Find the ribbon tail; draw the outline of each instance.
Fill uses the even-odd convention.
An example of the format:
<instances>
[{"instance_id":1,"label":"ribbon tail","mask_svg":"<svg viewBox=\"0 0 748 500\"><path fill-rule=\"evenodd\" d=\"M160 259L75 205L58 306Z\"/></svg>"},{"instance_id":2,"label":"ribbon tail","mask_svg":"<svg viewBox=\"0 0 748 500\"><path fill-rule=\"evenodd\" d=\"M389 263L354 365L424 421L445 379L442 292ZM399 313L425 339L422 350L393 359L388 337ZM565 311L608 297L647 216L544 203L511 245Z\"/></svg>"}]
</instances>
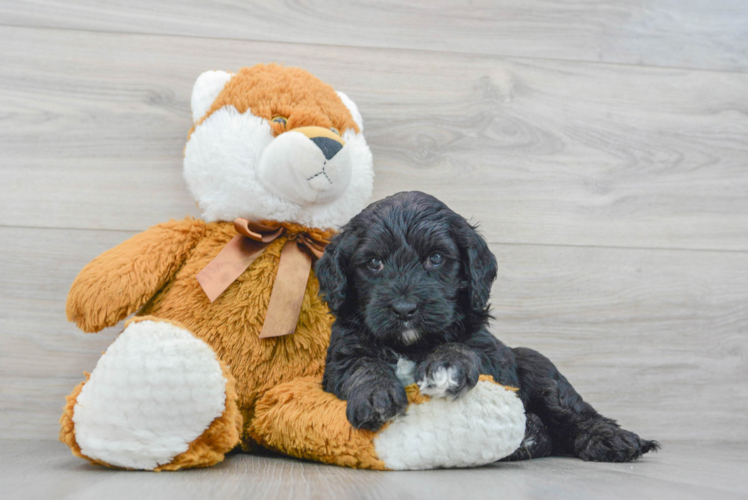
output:
<instances>
[{"instance_id":1,"label":"ribbon tail","mask_svg":"<svg viewBox=\"0 0 748 500\"><path fill-rule=\"evenodd\" d=\"M196 278L212 304L249 266L260 254L267 245L267 243L255 241L238 233L228 243L210 263L197 274Z\"/></svg>"},{"instance_id":2,"label":"ribbon tail","mask_svg":"<svg viewBox=\"0 0 748 500\"><path fill-rule=\"evenodd\" d=\"M305 252L301 250L296 242L288 240L285 244L281 253L278 271L269 302L263 327L259 337L264 338L276 337L291 334L295 331L301 308L312 263L311 257Z\"/></svg>"}]
</instances>

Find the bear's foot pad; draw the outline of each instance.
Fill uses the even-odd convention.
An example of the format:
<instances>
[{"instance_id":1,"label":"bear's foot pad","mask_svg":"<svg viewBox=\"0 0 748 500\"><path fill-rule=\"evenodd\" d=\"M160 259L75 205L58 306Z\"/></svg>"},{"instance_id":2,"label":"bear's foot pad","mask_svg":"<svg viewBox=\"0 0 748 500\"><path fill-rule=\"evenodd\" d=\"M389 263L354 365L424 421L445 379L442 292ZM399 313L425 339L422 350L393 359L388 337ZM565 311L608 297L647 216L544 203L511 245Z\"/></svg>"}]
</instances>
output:
<instances>
[{"instance_id":1,"label":"bear's foot pad","mask_svg":"<svg viewBox=\"0 0 748 500\"><path fill-rule=\"evenodd\" d=\"M410 404L406 415L394 419L375 436L374 445L378 456L389 470L402 470L466 467L472 467L492 463L509 455L520 445L524 436L525 426L525 412L522 402L512 390L495 383L487 377L481 377L481 382L459 399L431 398L420 404ZM414 385L407 389L418 390Z\"/></svg>"},{"instance_id":2,"label":"bear's foot pad","mask_svg":"<svg viewBox=\"0 0 748 500\"><path fill-rule=\"evenodd\" d=\"M75 428L75 439L83 455L93 460L117 467L149 470L168 463L175 457L189 448L191 442L198 438L225 410L227 381L213 350L205 343L180 326L166 321L136 320L128 324L123 332L100 359L89 379L83 386L75 404L72 418Z\"/></svg>"}]
</instances>

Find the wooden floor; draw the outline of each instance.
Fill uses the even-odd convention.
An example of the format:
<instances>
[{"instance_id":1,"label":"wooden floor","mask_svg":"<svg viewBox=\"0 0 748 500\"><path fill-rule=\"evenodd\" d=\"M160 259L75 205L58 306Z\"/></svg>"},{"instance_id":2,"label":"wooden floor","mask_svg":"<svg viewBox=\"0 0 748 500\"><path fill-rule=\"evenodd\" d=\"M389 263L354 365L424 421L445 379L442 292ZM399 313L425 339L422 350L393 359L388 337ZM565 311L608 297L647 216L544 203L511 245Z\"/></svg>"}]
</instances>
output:
<instances>
[{"instance_id":1,"label":"wooden floor","mask_svg":"<svg viewBox=\"0 0 748 500\"><path fill-rule=\"evenodd\" d=\"M364 2L5 0L0 3L0 457L0 497L91 496L128 491L143 497L151 483L196 495L202 491L230 497L245 491L257 496L386 498L394 496L488 496L546 497L557 491L570 498L629 496L690 498L748 494L745 444L748 440L748 2L737 0L540 0ZM674 446L635 465L598 465L558 459L460 472L370 474L264 457L237 456L216 469L176 475L128 474L96 470L70 456L54 440L63 399L112 341L120 327L89 337L65 322L64 299L75 274L94 256L153 224L198 213L181 177L182 153L190 121L189 98L194 79L205 69L232 70L263 61L303 66L357 101L376 162L375 199L407 188L431 192L480 225L501 265L493 296L493 332L508 344L530 346L550 356L590 403L628 428Z\"/></svg>"},{"instance_id":2,"label":"wooden floor","mask_svg":"<svg viewBox=\"0 0 748 500\"><path fill-rule=\"evenodd\" d=\"M676 442L666 443L662 451L633 464L598 464L567 458L551 458L515 463L498 463L475 469L396 472L360 471L278 457L255 456L238 453L230 455L226 461L213 468L172 473L134 472L103 469L87 464L72 456L65 445L50 441L8 440L0 443L0 499L15 499L127 500L174 499L228 499L247 498L343 500L440 499L567 499L571 500L628 499L655 499L666 500L711 499L730 500L748 497L748 446L744 444L688 443Z\"/></svg>"}]
</instances>

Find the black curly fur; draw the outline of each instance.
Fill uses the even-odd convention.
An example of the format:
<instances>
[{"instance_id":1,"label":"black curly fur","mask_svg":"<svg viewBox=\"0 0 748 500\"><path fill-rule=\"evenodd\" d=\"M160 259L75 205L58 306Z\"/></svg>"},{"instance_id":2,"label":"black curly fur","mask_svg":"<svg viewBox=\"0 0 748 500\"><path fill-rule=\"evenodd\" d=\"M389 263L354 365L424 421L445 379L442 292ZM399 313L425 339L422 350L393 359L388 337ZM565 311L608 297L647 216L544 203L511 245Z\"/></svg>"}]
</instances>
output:
<instances>
[{"instance_id":1,"label":"black curly fur","mask_svg":"<svg viewBox=\"0 0 748 500\"><path fill-rule=\"evenodd\" d=\"M658 442L645 440L595 411L546 357L527 348L510 349L488 332L490 288L496 276L496 259L474 227L437 199L421 192L405 192L380 200L352 219L332 241L315 267L321 292L335 315L323 384L326 390L347 401L347 417L355 427L375 430L407 408L406 392L394 372L398 359L403 356L417 363L416 380L422 380L442 366L452 368L459 383L447 393L457 398L475 386L479 374L491 375L499 383L517 387L527 413L526 436L521 447L505 460L518 460L553 455L574 456L585 460L615 462L631 461L659 447ZM432 265L432 255L440 254L439 265Z\"/></svg>"}]
</instances>

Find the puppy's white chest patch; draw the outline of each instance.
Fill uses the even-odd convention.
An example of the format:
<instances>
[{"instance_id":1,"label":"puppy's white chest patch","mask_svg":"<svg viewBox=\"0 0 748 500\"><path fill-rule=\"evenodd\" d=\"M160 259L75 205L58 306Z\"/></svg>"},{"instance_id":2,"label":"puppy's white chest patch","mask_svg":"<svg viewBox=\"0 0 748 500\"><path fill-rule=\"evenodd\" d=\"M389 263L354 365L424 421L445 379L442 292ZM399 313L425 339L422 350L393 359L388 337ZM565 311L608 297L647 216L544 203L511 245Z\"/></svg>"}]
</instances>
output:
<instances>
[{"instance_id":1,"label":"puppy's white chest patch","mask_svg":"<svg viewBox=\"0 0 748 500\"><path fill-rule=\"evenodd\" d=\"M413 361L406 357L402 356L398 359L395 372L397 377L403 385L403 386L407 386L416 382L415 379L415 372L417 364Z\"/></svg>"},{"instance_id":2,"label":"puppy's white chest patch","mask_svg":"<svg viewBox=\"0 0 748 500\"><path fill-rule=\"evenodd\" d=\"M420 339L420 334L415 329L409 328L402 332L401 336L403 341L406 345L410 345L414 343Z\"/></svg>"}]
</instances>

